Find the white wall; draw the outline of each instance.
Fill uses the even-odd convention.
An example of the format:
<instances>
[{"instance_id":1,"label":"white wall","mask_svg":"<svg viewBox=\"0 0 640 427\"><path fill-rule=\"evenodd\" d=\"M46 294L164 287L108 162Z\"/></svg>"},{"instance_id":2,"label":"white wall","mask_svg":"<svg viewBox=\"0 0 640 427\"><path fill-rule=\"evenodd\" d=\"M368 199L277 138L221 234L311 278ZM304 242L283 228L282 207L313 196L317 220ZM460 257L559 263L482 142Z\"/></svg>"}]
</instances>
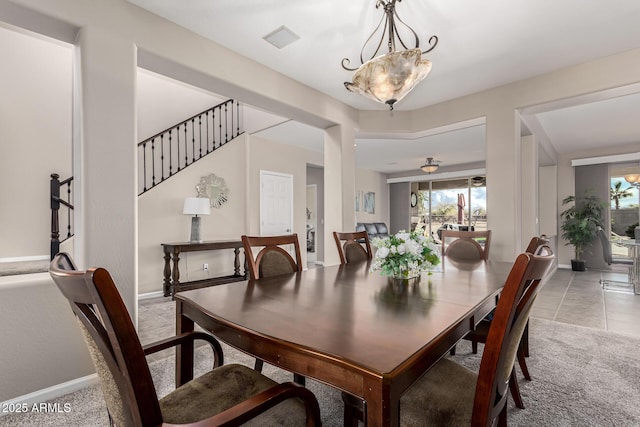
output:
<instances>
[{"instance_id":1,"label":"white wall","mask_svg":"<svg viewBox=\"0 0 640 427\"><path fill-rule=\"evenodd\" d=\"M49 180L51 173L58 173L63 180L71 176L71 120L72 46L0 27L0 55L2 62L0 69L0 166L0 258L40 256L47 257L49 253L50 227Z\"/></svg>"}]
</instances>

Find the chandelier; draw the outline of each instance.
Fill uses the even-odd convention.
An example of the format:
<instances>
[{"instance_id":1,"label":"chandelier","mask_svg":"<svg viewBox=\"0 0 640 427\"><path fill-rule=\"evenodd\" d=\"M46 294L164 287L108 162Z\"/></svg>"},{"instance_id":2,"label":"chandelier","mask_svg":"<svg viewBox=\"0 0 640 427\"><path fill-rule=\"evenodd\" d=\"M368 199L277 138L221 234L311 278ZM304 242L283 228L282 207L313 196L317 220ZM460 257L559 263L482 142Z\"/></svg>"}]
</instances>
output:
<instances>
[{"instance_id":1,"label":"chandelier","mask_svg":"<svg viewBox=\"0 0 640 427\"><path fill-rule=\"evenodd\" d=\"M419 47L419 39L415 31L400 19L395 10L395 4L402 0L377 0L375 6L377 10L381 5L384 9L384 13L378 25L365 43L360 54L361 67L355 68L349 68L350 61L347 57L342 59L342 67L349 71L356 71L352 82L343 83L348 91L360 94L375 101L389 105L390 110L393 110L395 104L403 98L421 81L428 75L432 67L431 61L422 59L421 55L432 51L438 43L438 38L435 34L429 38L429 48L423 52ZM408 48L398 33L397 21L410 31L415 39L415 48ZM365 62L364 57L364 50L382 26L382 34L377 46L370 59ZM383 55L377 56L385 39L386 33L388 52ZM396 52L396 41L405 49Z\"/></svg>"},{"instance_id":2,"label":"chandelier","mask_svg":"<svg viewBox=\"0 0 640 427\"><path fill-rule=\"evenodd\" d=\"M427 157L426 162L425 164L421 166L421 170L430 174L436 171L439 167L439 162L434 160L432 157Z\"/></svg>"}]
</instances>

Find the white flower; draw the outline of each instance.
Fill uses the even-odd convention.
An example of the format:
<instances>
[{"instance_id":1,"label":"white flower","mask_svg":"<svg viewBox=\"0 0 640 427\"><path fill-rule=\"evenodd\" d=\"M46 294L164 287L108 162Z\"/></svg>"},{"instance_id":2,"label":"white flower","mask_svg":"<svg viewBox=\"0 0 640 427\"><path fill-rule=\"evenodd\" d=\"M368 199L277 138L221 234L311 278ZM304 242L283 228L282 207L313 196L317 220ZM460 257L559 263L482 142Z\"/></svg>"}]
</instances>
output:
<instances>
[{"instance_id":1,"label":"white flower","mask_svg":"<svg viewBox=\"0 0 640 427\"><path fill-rule=\"evenodd\" d=\"M406 242L406 241L410 240L410 234L403 231L402 231L396 234L397 239L398 238Z\"/></svg>"},{"instance_id":2,"label":"white flower","mask_svg":"<svg viewBox=\"0 0 640 427\"><path fill-rule=\"evenodd\" d=\"M390 248L390 252L393 254L397 253L397 247L395 246L391 246Z\"/></svg>"},{"instance_id":3,"label":"white flower","mask_svg":"<svg viewBox=\"0 0 640 427\"><path fill-rule=\"evenodd\" d=\"M387 257L388 256L390 251L389 248L385 247L380 247L377 251L376 253L376 257L379 258L383 259Z\"/></svg>"},{"instance_id":4,"label":"white flower","mask_svg":"<svg viewBox=\"0 0 640 427\"><path fill-rule=\"evenodd\" d=\"M412 255L418 255L421 251L422 247L419 243L414 240L408 239L410 240L405 241L405 244L404 244L406 251Z\"/></svg>"},{"instance_id":5,"label":"white flower","mask_svg":"<svg viewBox=\"0 0 640 427\"><path fill-rule=\"evenodd\" d=\"M405 244L401 244L397 246L397 250L398 254L404 254L406 251Z\"/></svg>"}]
</instances>

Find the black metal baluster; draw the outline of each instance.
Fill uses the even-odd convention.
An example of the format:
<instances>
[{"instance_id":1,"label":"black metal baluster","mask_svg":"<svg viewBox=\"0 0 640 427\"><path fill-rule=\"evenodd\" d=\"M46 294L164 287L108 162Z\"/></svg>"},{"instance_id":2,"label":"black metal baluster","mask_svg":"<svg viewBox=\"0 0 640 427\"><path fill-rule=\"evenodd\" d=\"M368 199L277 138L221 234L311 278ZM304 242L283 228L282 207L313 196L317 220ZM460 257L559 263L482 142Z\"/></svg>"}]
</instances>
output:
<instances>
[{"instance_id":1,"label":"black metal baluster","mask_svg":"<svg viewBox=\"0 0 640 427\"><path fill-rule=\"evenodd\" d=\"M229 142L228 141L228 103L229 102L225 103L225 143Z\"/></svg>"},{"instance_id":2,"label":"black metal baluster","mask_svg":"<svg viewBox=\"0 0 640 427\"><path fill-rule=\"evenodd\" d=\"M195 128L195 122L193 118L191 119L192 135L192 163L195 162L196 158L195 157L195 134L194 136ZM185 138L186 136L186 125L185 127Z\"/></svg>"},{"instance_id":3,"label":"black metal baluster","mask_svg":"<svg viewBox=\"0 0 640 427\"><path fill-rule=\"evenodd\" d=\"M187 126L187 122L184 122L184 138L185 158L185 163L184 167L188 166L189 165L188 160L188 145Z\"/></svg>"},{"instance_id":4,"label":"black metal baluster","mask_svg":"<svg viewBox=\"0 0 640 427\"><path fill-rule=\"evenodd\" d=\"M169 177L171 177L173 173L172 170L172 130L169 130Z\"/></svg>"},{"instance_id":5,"label":"black metal baluster","mask_svg":"<svg viewBox=\"0 0 640 427\"><path fill-rule=\"evenodd\" d=\"M214 150L210 150L209 147L209 110L207 110L205 118L206 128L206 132L207 154Z\"/></svg>"},{"instance_id":6,"label":"black metal baluster","mask_svg":"<svg viewBox=\"0 0 640 427\"><path fill-rule=\"evenodd\" d=\"M161 143L161 158L160 156L161 163L161 180L160 182L164 181L165 178L164 173L164 158L165 160L164 153L164 133L160 135Z\"/></svg>"},{"instance_id":7,"label":"black metal baluster","mask_svg":"<svg viewBox=\"0 0 640 427\"><path fill-rule=\"evenodd\" d=\"M69 205L68 204L67 211L67 238L69 238L73 235L72 230L72 218L71 214L72 208L69 206L73 206L71 198L71 185L73 177L71 177L67 185L67 201Z\"/></svg>"},{"instance_id":8,"label":"black metal baluster","mask_svg":"<svg viewBox=\"0 0 640 427\"><path fill-rule=\"evenodd\" d=\"M147 191L146 182L147 181L146 166L147 162L146 161L146 142L142 144L143 158L143 192Z\"/></svg>"},{"instance_id":9,"label":"black metal baluster","mask_svg":"<svg viewBox=\"0 0 640 427\"><path fill-rule=\"evenodd\" d=\"M203 157L202 150L202 134L201 119L201 115L198 116L199 122L199 159Z\"/></svg>"},{"instance_id":10,"label":"black metal baluster","mask_svg":"<svg viewBox=\"0 0 640 427\"><path fill-rule=\"evenodd\" d=\"M156 185L155 178L155 140L153 137L151 140L152 161L151 170L152 168L152 187Z\"/></svg>"}]
</instances>

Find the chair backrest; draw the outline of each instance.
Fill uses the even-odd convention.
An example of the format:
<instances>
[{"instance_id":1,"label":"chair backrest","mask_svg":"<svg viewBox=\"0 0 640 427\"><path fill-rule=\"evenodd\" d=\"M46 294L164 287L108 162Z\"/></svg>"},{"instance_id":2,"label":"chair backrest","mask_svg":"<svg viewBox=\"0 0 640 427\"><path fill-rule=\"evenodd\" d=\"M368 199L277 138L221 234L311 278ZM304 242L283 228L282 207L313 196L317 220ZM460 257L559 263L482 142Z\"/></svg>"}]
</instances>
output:
<instances>
[{"instance_id":1,"label":"chair backrest","mask_svg":"<svg viewBox=\"0 0 640 427\"><path fill-rule=\"evenodd\" d=\"M302 261L299 243L297 234L290 235L274 236L264 237L243 235L242 240L251 280L265 277L269 277L298 271L302 271ZM285 250L280 246L293 245L296 259L295 259ZM253 247L263 247L254 258Z\"/></svg>"},{"instance_id":2,"label":"chair backrest","mask_svg":"<svg viewBox=\"0 0 640 427\"><path fill-rule=\"evenodd\" d=\"M610 242L606 235L605 230L598 226L596 233L601 243L602 243L603 255L605 262L611 266L613 257Z\"/></svg>"},{"instance_id":3,"label":"chair backrest","mask_svg":"<svg viewBox=\"0 0 640 427\"><path fill-rule=\"evenodd\" d=\"M491 240L491 230L481 231L470 231L448 230L441 230L441 239L442 257L446 256L453 259L469 261L478 260L488 260ZM478 241L483 241L482 246Z\"/></svg>"},{"instance_id":4,"label":"chair backrest","mask_svg":"<svg viewBox=\"0 0 640 427\"><path fill-rule=\"evenodd\" d=\"M368 235L366 231L361 231L359 232L333 232L334 237L342 265L343 264L370 260L372 259L372 251Z\"/></svg>"},{"instance_id":5,"label":"chair backrest","mask_svg":"<svg viewBox=\"0 0 640 427\"><path fill-rule=\"evenodd\" d=\"M115 425L128 426L158 425L162 423L162 417L154 385L142 347L126 307L108 271L102 268L96 268L78 272L70 257L65 253L58 253L52 261L49 270L51 276L63 295L67 298L78 321L95 367L100 379L109 414Z\"/></svg>"},{"instance_id":6,"label":"chair backrest","mask_svg":"<svg viewBox=\"0 0 640 427\"><path fill-rule=\"evenodd\" d=\"M472 426L495 425L495 421L500 417L506 417L506 408L509 378L515 362L516 354L523 332L528 320L531 307L539 289L541 281L545 278L553 262L554 257L551 250L546 245L539 255L523 253L519 255L513 265L505 284L492 320L482 357L476 389L472 419Z\"/></svg>"},{"instance_id":7,"label":"chair backrest","mask_svg":"<svg viewBox=\"0 0 640 427\"><path fill-rule=\"evenodd\" d=\"M549 244L549 239L544 235L540 235L542 236L534 236L530 241L525 251L526 253L535 254L538 250L540 248Z\"/></svg>"}]
</instances>

